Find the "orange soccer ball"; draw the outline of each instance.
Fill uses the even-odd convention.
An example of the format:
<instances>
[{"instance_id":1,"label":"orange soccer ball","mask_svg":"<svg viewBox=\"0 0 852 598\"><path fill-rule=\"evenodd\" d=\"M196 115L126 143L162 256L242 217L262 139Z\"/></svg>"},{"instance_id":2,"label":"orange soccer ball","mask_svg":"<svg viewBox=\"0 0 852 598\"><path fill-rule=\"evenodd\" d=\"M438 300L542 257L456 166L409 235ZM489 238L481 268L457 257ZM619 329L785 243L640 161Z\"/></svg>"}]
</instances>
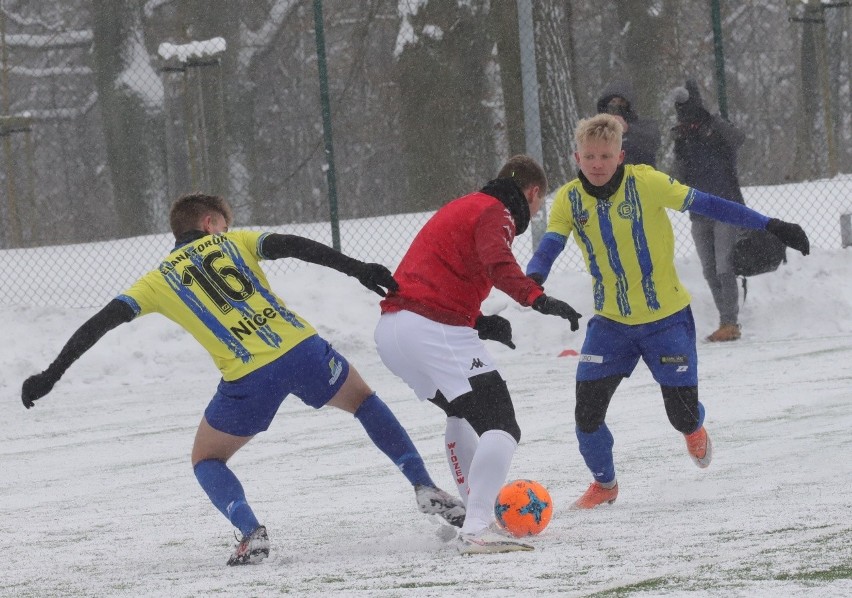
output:
<instances>
[{"instance_id":1,"label":"orange soccer ball","mask_svg":"<svg viewBox=\"0 0 852 598\"><path fill-rule=\"evenodd\" d=\"M538 482L531 480L519 479L506 484L500 491L495 502L495 514L497 522L502 528L517 537L536 535L542 532L550 522L553 511L553 506L551 498L546 488Z\"/></svg>"}]
</instances>

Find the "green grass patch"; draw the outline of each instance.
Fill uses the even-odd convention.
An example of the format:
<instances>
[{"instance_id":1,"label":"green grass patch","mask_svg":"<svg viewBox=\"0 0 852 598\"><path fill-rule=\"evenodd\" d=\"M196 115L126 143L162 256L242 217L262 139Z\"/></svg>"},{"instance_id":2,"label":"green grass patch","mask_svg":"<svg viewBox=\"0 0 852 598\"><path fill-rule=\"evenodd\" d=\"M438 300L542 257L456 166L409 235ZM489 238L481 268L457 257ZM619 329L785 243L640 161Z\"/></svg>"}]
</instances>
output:
<instances>
[{"instance_id":1,"label":"green grass patch","mask_svg":"<svg viewBox=\"0 0 852 598\"><path fill-rule=\"evenodd\" d=\"M852 579L852 566L848 565L840 565L821 570L804 571L793 573L787 573L776 575L775 579L781 581L823 582L830 582L839 580Z\"/></svg>"}]
</instances>

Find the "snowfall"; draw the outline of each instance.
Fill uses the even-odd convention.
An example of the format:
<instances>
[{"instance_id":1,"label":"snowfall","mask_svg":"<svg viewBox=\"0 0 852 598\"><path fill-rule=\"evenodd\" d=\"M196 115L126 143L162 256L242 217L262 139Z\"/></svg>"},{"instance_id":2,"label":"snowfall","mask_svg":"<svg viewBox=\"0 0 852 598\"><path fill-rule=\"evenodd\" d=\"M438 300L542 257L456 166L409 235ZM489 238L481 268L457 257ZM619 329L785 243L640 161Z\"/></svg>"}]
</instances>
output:
<instances>
[{"instance_id":1,"label":"snowfall","mask_svg":"<svg viewBox=\"0 0 852 598\"><path fill-rule=\"evenodd\" d=\"M0 565L0 596L325 596L851 596L852 587L852 248L814 247L808 258L792 251L778 271L752 278L741 311L743 339L730 343L699 343L700 396L707 409L706 426L714 441L714 459L709 469L698 470L688 457L683 438L667 421L658 387L642 363L617 391L606 419L614 435L620 494L616 503L585 512L568 509L590 482L574 436L574 374L585 328L573 334L564 321L523 308L495 290L482 309L512 321L516 351L490 341L489 347L510 387L523 435L508 478L536 479L549 489L555 514L543 533L530 539L534 552L460 557L439 521L418 512L411 487L349 414L329 408L316 411L290 396L273 423L230 461L273 543L270 557L258 566L230 568L224 565L235 544L233 527L208 501L193 476L189 456L195 429L220 376L205 352L176 325L154 314L113 330L71 367L52 392L27 411L20 403L21 382L48 365L77 327L98 309L32 305L0 305L6 340L0 346L3 426L0 432L0 529L4 556ZM380 363L373 341L379 299L351 278L310 264L270 274L272 285L292 309L304 316L353 363L406 427L439 486L456 491L444 457L442 412L422 402ZM690 289L699 337L716 328L717 316L694 253L676 260L683 283ZM565 267L547 280L546 292L570 303L588 319L592 313L590 277Z\"/></svg>"}]
</instances>

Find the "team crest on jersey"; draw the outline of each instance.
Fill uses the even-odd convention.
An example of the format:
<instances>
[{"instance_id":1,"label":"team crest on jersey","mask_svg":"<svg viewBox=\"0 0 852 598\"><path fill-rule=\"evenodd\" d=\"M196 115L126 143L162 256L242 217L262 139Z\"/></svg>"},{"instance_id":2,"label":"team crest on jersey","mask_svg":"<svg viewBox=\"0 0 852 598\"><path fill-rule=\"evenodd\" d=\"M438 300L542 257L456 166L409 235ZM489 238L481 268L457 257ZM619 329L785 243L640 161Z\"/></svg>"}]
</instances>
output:
<instances>
[{"instance_id":1,"label":"team crest on jersey","mask_svg":"<svg viewBox=\"0 0 852 598\"><path fill-rule=\"evenodd\" d=\"M588 210L581 211L576 220L580 227L582 228L586 226L589 220L589 214Z\"/></svg>"},{"instance_id":2,"label":"team crest on jersey","mask_svg":"<svg viewBox=\"0 0 852 598\"><path fill-rule=\"evenodd\" d=\"M635 213L635 206L626 201L619 204L617 208L617 212L619 216L623 219L630 220L634 219Z\"/></svg>"}]
</instances>

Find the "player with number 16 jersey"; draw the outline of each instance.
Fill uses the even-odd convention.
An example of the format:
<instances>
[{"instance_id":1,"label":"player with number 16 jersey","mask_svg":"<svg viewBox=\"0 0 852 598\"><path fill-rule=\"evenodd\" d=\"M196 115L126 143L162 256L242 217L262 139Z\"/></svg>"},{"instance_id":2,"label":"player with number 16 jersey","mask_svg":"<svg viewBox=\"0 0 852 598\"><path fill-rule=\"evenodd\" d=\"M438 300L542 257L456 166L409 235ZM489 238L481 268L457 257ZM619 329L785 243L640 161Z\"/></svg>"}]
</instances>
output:
<instances>
[{"instance_id":1,"label":"player with number 16 jersey","mask_svg":"<svg viewBox=\"0 0 852 598\"><path fill-rule=\"evenodd\" d=\"M353 414L379 449L386 454L411 483L420 512L439 515L459 528L465 519L464 503L435 486L414 444L386 404L377 396L345 358L272 292L258 261L291 257L332 268L358 279L361 284L382 296L398 287L389 270L380 264L360 262L318 242L293 235L228 230L232 219L231 208L222 197L194 193L176 199L170 213L170 222L176 241L173 251L159 264L82 325L67 342L54 362L44 371L27 379L22 386L22 403L29 409L52 389L69 367L108 331L139 316L158 311L184 328L209 352L223 376L196 432L191 458L195 477L213 504L243 535L227 565L242 565L259 562L269 555L270 543L265 526L261 525L248 503L242 485L226 462L258 433L267 430L284 399L291 393L316 410L328 404Z\"/></svg>"},{"instance_id":2,"label":"player with number 16 jersey","mask_svg":"<svg viewBox=\"0 0 852 598\"><path fill-rule=\"evenodd\" d=\"M273 293L258 261L264 259L260 249L269 233L233 231L179 244L159 267L141 278L118 298L132 307L135 316L158 312L182 326L209 352L225 380L237 379L276 359L306 339L316 334L316 330L305 320L287 308L283 300Z\"/></svg>"}]
</instances>

